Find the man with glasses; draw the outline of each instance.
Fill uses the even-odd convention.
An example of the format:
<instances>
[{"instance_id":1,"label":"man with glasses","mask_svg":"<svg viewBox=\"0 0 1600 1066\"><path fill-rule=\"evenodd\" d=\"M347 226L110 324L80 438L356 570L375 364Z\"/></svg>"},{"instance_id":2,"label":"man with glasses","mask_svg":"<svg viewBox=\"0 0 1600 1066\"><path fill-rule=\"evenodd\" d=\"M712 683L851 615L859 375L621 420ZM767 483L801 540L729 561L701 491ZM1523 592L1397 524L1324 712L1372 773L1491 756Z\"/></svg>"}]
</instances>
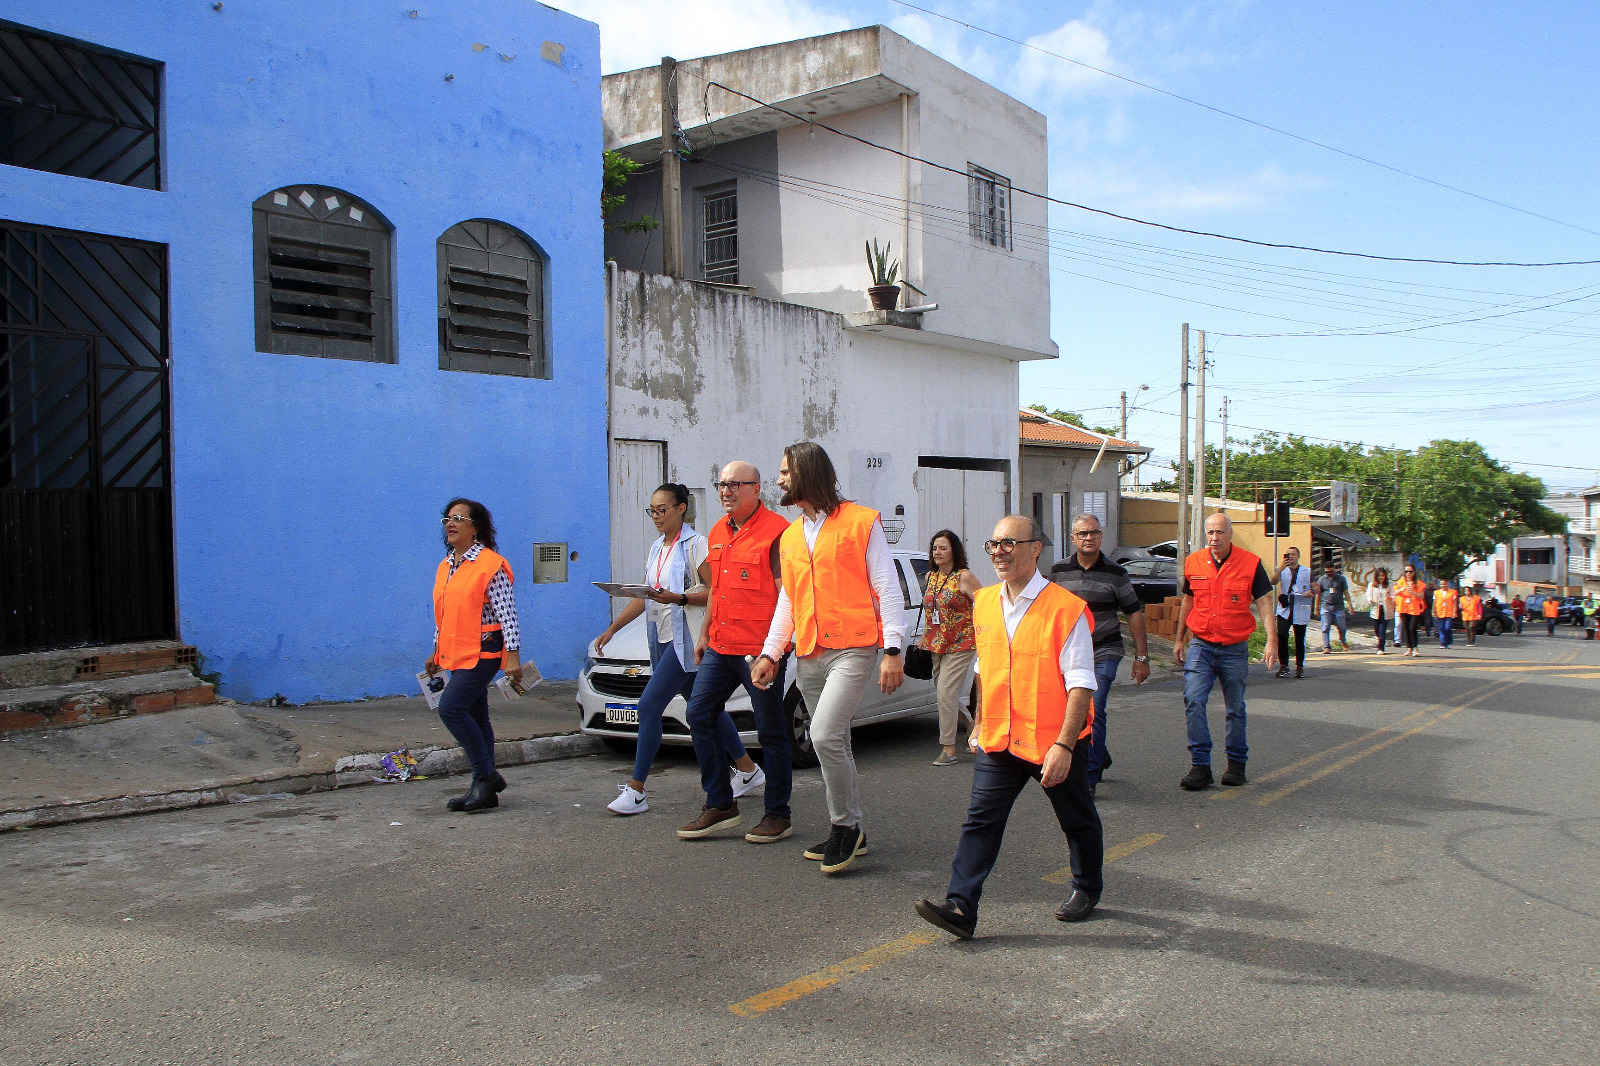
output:
<instances>
[{"instance_id":1,"label":"man with glasses","mask_svg":"<svg viewBox=\"0 0 1600 1066\"><path fill-rule=\"evenodd\" d=\"M1278 668L1275 675L1281 678L1289 676L1290 634L1294 637L1294 678L1303 678L1306 643L1306 631L1312 611L1314 595L1310 570L1300 566L1300 549L1292 546L1284 554L1282 566L1279 573L1279 590L1276 627Z\"/></svg>"},{"instance_id":2,"label":"man with glasses","mask_svg":"<svg viewBox=\"0 0 1600 1066\"><path fill-rule=\"evenodd\" d=\"M1212 783L1211 765L1212 741L1207 717L1208 701L1214 685L1220 682L1225 699L1227 768L1220 781L1226 787L1246 784L1246 693L1250 640L1257 628L1257 618L1266 631L1262 662L1270 671L1277 662L1272 585L1258 556L1233 544L1232 520L1219 511L1205 520L1206 547L1190 555L1184 562L1175 656L1184 669L1184 693L1191 769L1179 783L1184 790L1202 790Z\"/></svg>"},{"instance_id":3,"label":"man with glasses","mask_svg":"<svg viewBox=\"0 0 1600 1066\"><path fill-rule=\"evenodd\" d=\"M798 506L802 513L778 539L782 586L762 652L751 666L752 682L763 689L773 684L791 638L795 646L799 688L811 716L809 734L822 771L832 829L828 839L806 850L805 857L820 860L823 874L842 873L865 848L858 778L851 741L851 724L875 663L881 692L891 694L903 684L902 646L904 639L902 596L879 513L842 498L832 460L820 446L809 440L786 447L778 476L782 506Z\"/></svg>"},{"instance_id":4,"label":"man with glasses","mask_svg":"<svg viewBox=\"0 0 1600 1066\"><path fill-rule=\"evenodd\" d=\"M1093 728L1086 769L1089 790L1094 793L1104 771L1113 764L1106 746L1106 706L1124 651L1118 610L1128 616L1135 652L1131 675L1136 687L1149 677L1149 662L1144 605L1126 570L1102 555L1103 530L1099 519L1093 514L1081 514L1073 521L1071 536L1076 550L1065 560L1052 567L1050 578L1085 601L1093 616L1094 668L1097 684L1094 700Z\"/></svg>"},{"instance_id":5,"label":"man with glasses","mask_svg":"<svg viewBox=\"0 0 1600 1066\"><path fill-rule=\"evenodd\" d=\"M961 833L944 902L922 899L914 908L924 920L963 939L973 936L983 886L996 861L1012 806L1030 779L1039 781L1068 840L1074 891L1054 914L1060 921L1081 921L1093 911L1102 893L1103 830L1087 775L1096 688L1093 617L1083 599L1038 574L1042 535L1034 520L1016 514L1002 519L984 546L1001 580L975 594L973 613L982 693L970 742L976 757L969 810Z\"/></svg>"},{"instance_id":6,"label":"man with glasses","mask_svg":"<svg viewBox=\"0 0 1600 1066\"><path fill-rule=\"evenodd\" d=\"M762 749L765 775L764 817L744 838L753 843L773 843L791 836L792 759L788 727L783 710L783 661L780 657L773 686L759 687L752 683L749 659L761 652L777 603L781 578L778 561L778 540L790 523L767 507L760 497L760 472L749 462L737 461L726 464L715 487L725 513L709 533L707 563L710 569L711 593L695 649L698 667L686 714L707 800L700 815L677 831L681 839L698 839L740 823L730 764L733 756L718 738L734 730L724 705L741 685L748 692Z\"/></svg>"}]
</instances>

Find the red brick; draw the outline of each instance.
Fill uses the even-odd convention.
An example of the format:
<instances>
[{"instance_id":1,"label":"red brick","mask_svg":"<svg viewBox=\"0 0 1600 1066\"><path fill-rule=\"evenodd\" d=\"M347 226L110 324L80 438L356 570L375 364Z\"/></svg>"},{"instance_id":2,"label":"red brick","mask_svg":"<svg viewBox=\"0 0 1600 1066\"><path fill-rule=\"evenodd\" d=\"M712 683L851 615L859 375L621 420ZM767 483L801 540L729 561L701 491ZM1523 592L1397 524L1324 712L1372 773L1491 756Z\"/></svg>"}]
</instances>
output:
<instances>
[{"instance_id":1,"label":"red brick","mask_svg":"<svg viewBox=\"0 0 1600 1066\"><path fill-rule=\"evenodd\" d=\"M49 725L48 720L43 716L34 712L12 711L0 712L0 732L30 729Z\"/></svg>"},{"instance_id":2,"label":"red brick","mask_svg":"<svg viewBox=\"0 0 1600 1066\"><path fill-rule=\"evenodd\" d=\"M180 706L207 705L215 702L215 695L213 686L209 684L204 684L194 687L178 690L176 694L176 704Z\"/></svg>"},{"instance_id":3,"label":"red brick","mask_svg":"<svg viewBox=\"0 0 1600 1066\"><path fill-rule=\"evenodd\" d=\"M51 717L56 723L67 723L90 720L108 716L113 712L104 700L90 699L72 699L61 704L56 714Z\"/></svg>"},{"instance_id":4,"label":"red brick","mask_svg":"<svg viewBox=\"0 0 1600 1066\"><path fill-rule=\"evenodd\" d=\"M135 713L148 713L167 710L173 708L176 703L174 693L170 691L164 691L137 696L132 704Z\"/></svg>"}]
</instances>

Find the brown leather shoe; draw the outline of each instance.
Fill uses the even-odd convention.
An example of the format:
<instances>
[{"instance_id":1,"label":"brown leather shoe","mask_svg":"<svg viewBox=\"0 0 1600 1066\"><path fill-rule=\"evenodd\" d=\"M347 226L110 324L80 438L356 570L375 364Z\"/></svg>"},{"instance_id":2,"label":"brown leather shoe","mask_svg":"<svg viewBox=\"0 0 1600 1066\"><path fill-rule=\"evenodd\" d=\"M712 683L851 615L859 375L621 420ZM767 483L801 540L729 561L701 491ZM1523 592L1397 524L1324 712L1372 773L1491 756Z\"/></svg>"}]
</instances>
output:
<instances>
[{"instance_id":1,"label":"brown leather shoe","mask_svg":"<svg viewBox=\"0 0 1600 1066\"><path fill-rule=\"evenodd\" d=\"M760 822L750 831L745 834L745 841L761 844L773 843L792 836L791 820L771 813L766 813Z\"/></svg>"},{"instance_id":2,"label":"brown leather shoe","mask_svg":"<svg viewBox=\"0 0 1600 1066\"><path fill-rule=\"evenodd\" d=\"M730 807L721 810L704 807L697 818L677 830L678 837L682 839L696 839L704 837L721 830L738 826L741 821L737 804L733 803Z\"/></svg>"}]
</instances>

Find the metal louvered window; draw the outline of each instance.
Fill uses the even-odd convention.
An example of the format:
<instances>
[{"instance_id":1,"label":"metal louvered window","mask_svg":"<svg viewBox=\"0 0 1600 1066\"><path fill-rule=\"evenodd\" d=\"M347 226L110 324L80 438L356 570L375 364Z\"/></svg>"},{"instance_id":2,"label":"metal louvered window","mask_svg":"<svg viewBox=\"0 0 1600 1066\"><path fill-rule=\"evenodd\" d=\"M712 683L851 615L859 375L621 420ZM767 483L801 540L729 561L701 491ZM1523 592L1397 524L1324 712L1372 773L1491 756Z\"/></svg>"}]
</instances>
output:
<instances>
[{"instance_id":1,"label":"metal louvered window","mask_svg":"<svg viewBox=\"0 0 1600 1066\"><path fill-rule=\"evenodd\" d=\"M969 163L969 224L972 237L981 242L1007 250L1012 249L1011 206L1011 183L1009 179Z\"/></svg>"},{"instance_id":2,"label":"metal louvered window","mask_svg":"<svg viewBox=\"0 0 1600 1066\"><path fill-rule=\"evenodd\" d=\"M371 207L342 191L318 186L291 186L264 196L254 204L254 241L257 349L264 352L380 362L394 362L390 229Z\"/></svg>"},{"instance_id":3,"label":"metal louvered window","mask_svg":"<svg viewBox=\"0 0 1600 1066\"><path fill-rule=\"evenodd\" d=\"M700 190L701 212L701 278L705 281L728 284L739 284L738 206L736 185L728 184Z\"/></svg>"},{"instance_id":4,"label":"metal louvered window","mask_svg":"<svg viewBox=\"0 0 1600 1066\"><path fill-rule=\"evenodd\" d=\"M0 163L153 190L160 188L160 63L0 21Z\"/></svg>"},{"instance_id":5,"label":"metal louvered window","mask_svg":"<svg viewBox=\"0 0 1600 1066\"><path fill-rule=\"evenodd\" d=\"M505 224L481 219L456 224L438 240L438 269L440 369L541 378L551 377L545 342L545 265L543 256L527 238Z\"/></svg>"}]
</instances>

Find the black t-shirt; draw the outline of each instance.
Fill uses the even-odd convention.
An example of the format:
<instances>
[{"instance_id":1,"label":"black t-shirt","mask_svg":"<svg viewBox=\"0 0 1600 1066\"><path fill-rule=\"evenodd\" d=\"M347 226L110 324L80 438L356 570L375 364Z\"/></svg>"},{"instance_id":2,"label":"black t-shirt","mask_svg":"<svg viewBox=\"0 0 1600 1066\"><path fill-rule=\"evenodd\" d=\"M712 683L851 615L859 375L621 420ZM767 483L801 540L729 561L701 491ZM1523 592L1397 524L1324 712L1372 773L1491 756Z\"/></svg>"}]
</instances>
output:
<instances>
[{"instance_id":1,"label":"black t-shirt","mask_svg":"<svg viewBox=\"0 0 1600 1066\"><path fill-rule=\"evenodd\" d=\"M1271 592L1273 586L1263 565L1259 561L1252 581L1251 596L1252 601L1257 600ZM1187 578L1182 578L1180 582L1180 595L1186 596L1190 594ZM1221 569L1221 565L1207 550L1206 554L1219 573Z\"/></svg>"},{"instance_id":2,"label":"black t-shirt","mask_svg":"<svg viewBox=\"0 0 1600 1066\"><path fill-rule=\"evenodd\" d=\"M1092 613L1094 621L1093 643L1096 662L1122 657L1123 649L1118 610L1131 615L1143 610L1144 606L1125 569L1109 560L1102 553L1093 566L1086 569L1080 565L1075 551L1067 560L1052 567L1050 576L1053 581L1082 598Z\"/></svg>"}]
</instances>

